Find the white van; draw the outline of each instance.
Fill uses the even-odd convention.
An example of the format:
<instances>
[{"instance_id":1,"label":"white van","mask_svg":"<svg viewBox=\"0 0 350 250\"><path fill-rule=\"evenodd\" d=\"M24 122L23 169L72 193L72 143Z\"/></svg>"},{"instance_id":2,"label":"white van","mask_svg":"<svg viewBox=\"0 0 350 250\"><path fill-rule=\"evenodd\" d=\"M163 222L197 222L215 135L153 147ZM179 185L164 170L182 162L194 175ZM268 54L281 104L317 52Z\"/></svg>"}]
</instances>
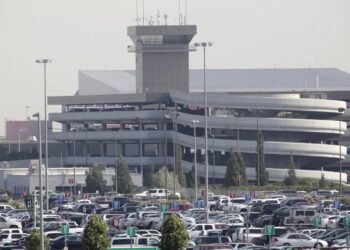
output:
<instances>
[{"instance_id":1,"label":"white van","mask_svg":"<svg viewBox=\"0 0 350 250\"><path fill-rule=\"evenodd\" d=\"M156 246L160 243L160 240L158 238L154 237L132 237L134 238L126 237L118 237L116 238L112 238L111 241L111 248L115 248L115 247L119 248L123 247L128 248L132 245L133 247L137 246L137 247Z\"/></svg>"}]
</instances>

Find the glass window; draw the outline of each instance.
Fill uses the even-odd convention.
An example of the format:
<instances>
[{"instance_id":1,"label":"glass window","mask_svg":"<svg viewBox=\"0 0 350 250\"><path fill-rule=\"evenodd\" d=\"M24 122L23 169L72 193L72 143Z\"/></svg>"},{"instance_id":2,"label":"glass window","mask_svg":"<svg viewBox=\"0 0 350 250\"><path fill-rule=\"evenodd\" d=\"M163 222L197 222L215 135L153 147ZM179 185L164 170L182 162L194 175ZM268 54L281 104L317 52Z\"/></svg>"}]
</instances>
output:
<instances>
[{"instance_id":1,"label":"glass window","mask_svg":"<svg viewBox=\"0 0 350 250\"><path fill-rule=\"evenodd\" d=\"M307 216L311 216L315 215L315 211L311 210L312 211L305 211L305 215Z\"/></svg>"},{"instance_id":2,"label":"glass window","mask_svg":"<svg viewBox=\"0 0 350 250\"><path fill-rule=\"evenodd\" d=\"M148 123L143 125L143 130L159 130L159 128L158 123Z\"/></svg>"},{"instance_id":3,"label":"glass window","mask_svg":"<svg viewBox=\"0 0 350 250\"><path fill-rule=\"evenodd\" d=\"M212 225L205 225L205 230L209 230L213 229Z\"/></svg>"},{"instance_id":4,"label":"glass window","mask_svg":"<svg viewBox=\"0 0 350 250\"><path fill-rule=\"evenodd\" d=\"M141 155L138 153L140 152L139 149L139 144L135 143L130 143L128 144L124 144L124 155L127 156L137 156Z\"/></svg>"},{"instance_id":5,"label":"glass window","mask_svg":"<svg viewBox=\"0 0 350 250\"><path fill-rule=\"evenodd\" d=\"M143 146L143 154L146 156L158 156L158 144L151 144L145 143Z\"/></svg>"},{"instance_id":6,"label":"glass window","mask_svg":"<svg viewBox=\"0 0 350 250\"><path fill-rule=\"evenodd\" d=\"M141 245L147 245L147 239L139 239L138 244Z\"/></svg>"},{"instance_id":7,"label":"glass window","mask_svg":"<svg viewBox=\"0 0 350 250\"><path fill-rule=\"evenodd\" d=\"M304 211L299 211L301 210L295 212L296 217L297 216L304 216Z\"/></svg>"},{"instance_id":8,"label":"glass window","mask_svg":"<svg viewBox=\"0 0 350 250\"><path fill-rule=\"evenodd\" d=\"M112 245L126 245L131 243L131 241L130 243L131 239L126 238L124 239L119 239L113 240ZM132 243L134 243L134 241L132 238Z\"/></svg>"}]
</instances>

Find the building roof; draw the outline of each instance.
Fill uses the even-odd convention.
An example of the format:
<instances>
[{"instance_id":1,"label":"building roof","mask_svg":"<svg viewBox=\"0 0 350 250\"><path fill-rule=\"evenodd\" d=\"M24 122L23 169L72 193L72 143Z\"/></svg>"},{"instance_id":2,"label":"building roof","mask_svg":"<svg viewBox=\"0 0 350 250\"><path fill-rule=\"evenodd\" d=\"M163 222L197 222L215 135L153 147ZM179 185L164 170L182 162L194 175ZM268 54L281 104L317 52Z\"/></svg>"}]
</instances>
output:
<instances>
[{"instance_id":1,"label":"building roof","mask_svg":"<svg viewBox=\"0 0 350 250\"><path fill-rule=\"evenodd\" d=\"M209 92L273 92L294 91L298 92L307 90L312 91L329 91L350 90L350 74L336 68L302 68L298 69L208 69L206 72L207 88ZM136 93L136 86L135 71L131 70L83 70L79 72L79 95L100 95L113 94ZM199 92L203 91L203 70L199 69L192 69L190 72L190 92Z\"/></svg>"}]
</instances>

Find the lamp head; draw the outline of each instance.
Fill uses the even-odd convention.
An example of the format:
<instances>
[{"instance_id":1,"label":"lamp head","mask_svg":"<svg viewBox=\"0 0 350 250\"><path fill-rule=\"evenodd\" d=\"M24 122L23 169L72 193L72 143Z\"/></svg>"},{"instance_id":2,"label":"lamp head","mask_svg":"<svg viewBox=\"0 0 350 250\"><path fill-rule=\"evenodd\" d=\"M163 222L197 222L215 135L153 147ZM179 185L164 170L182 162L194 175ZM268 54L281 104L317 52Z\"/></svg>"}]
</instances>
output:
<instances>
[{"instance_id":1,"label":"lamp head","mask_svg":"<svg viewBox=\"0 0 350 250\"><path fill-rule=\"evenodd\" d=\"M28 138L28 142L32 143L36 143L37 141L37 140L36 136L31 136Z\"/></svg>"},{"instance_id":2,"label":"lamp head","mask_svg":"<svg viewBox=\"0 0 350 250\"><path fill-rule=\"evenodd\" d=\"M45 63L50 63L53 61L50 59L38 59L34 62L38 63L42 63L47 64Z\"/></svg>"}]
</instances>

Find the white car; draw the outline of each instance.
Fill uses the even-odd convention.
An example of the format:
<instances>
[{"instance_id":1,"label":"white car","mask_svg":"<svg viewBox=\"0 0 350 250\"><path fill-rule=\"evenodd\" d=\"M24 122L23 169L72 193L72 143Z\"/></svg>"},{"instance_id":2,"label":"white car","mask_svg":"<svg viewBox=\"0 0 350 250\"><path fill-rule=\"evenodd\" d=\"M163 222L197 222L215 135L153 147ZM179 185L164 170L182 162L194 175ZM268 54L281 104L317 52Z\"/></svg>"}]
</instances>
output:
<instances>
[{"instance_id":1,"label":"white car","mask_svg":"<svg viewBox=\"0 0 350 250\"><path fill-rule=\"evenodd\" d=\"M21 233L20 233L4 234L6 233L2 234L1 233L1 237L0 246L4 246L5 243L11 243L13 241L20 239L24 237L29 236L29 234Z\"/></svg>"},{"instance_id":2,"label":"white car","mask_svg":"<svg viewBox=\"0 0 350 250\"><path fill-rule=\"evenodd\" d=\"M134 197L136 199L145 199L149 198L149 192L147 191L143 191L143 192L135 194Z\"/></svg>"},{"instance_id":3,"label":"white car","mask_svg":"<svg viewBox=\"0 0 350 250\"><path fill-rule=\"evenodd\" d=\"M283 236L273 238L272 243L273 246L284 246L303 247L316 248L318 243L318 247L328 247L328 243L326 241L322 240L318 240L311 237L305 234L295 233L289 233L282 235Z\"/></svg>"},{"instance_id":4,"label":"white car","mask_svg":"<svg viewBox=\"0 0 350 250\"><path fill-rule=\"evenodd\" d=\"M22 229L22 225L21 222L15 220L8 217L9 218L7 218L0 216L0 229L15 228L17 228Z\"/></svg>"},{"instance_id":5,"label":"white car","mask_svg":"<svg viewBox=\"0 0 350 250\"><path fill-rule=\"evenodd\" d=\"M127 216L127 217L120 219L119 224L119 228L126 228L134 225L136 217L137 216L136 213L129 213Z\"/></svg>"},{"instance_id":6,"label":"white car","mask_svg":"<svg viewBox=\"0 0 350 250\"><path fill-rule=\"evenodd\" d=\"M339 220L343 217L341 216L334 216L330 218L329 218L326 225L326 229L336 229L338 228L338 224Z\"/></svg>"},{"instance_id":7,"label":"white car","mask_svg":"<svg viewBox=\"0 0 350 250\"><path fill-rule=\"evenodd\" d=\"M245 227L240 227L242 228L237 228L235 233L232 234L232 238L231 236L233 242L252 242L253 239L256 238L262 237L264 235L263 232L263 228L259 228L251 227L247 228ZM247 230L248 229L248 232Z\"/></svg>"},{"instance_id":8,"label":"white car","mask_svg":"<svg viewBox=\"0 0 350 250\"><path fill-rule=\"evenodd\" d=\"M335 219L337 217L334 215L325 214L322 214L318 215L314 215L321 218L321 223L320 227L323 228L328 228L328 222L331 220ZM338 217L340 218L339 215Z\"/></svg>"}]
</instances>

